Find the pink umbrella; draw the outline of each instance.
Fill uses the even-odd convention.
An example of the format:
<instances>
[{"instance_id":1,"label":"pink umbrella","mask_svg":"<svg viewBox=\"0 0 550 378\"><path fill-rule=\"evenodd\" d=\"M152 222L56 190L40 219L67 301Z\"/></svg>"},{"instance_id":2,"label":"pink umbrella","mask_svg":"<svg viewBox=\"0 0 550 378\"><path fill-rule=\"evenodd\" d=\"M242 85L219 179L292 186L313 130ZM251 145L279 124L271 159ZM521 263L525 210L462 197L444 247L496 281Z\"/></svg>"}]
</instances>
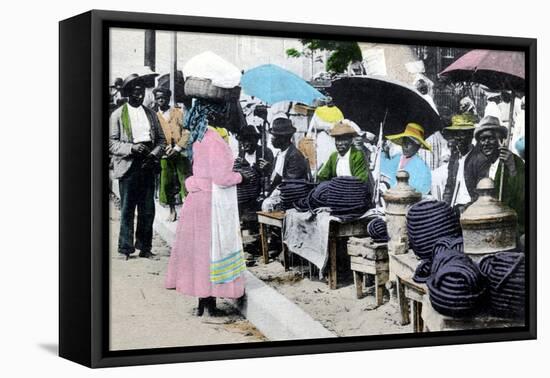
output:
<instances>
[{"instance_id":1,"label":"pink umbrella","mask_svg":"<svg viewBox=\"0 0 550 378\"><path fill-rule=\"evenodd\" d=\"M439 74L440 78L449 80L455 82L473 82L482 84L494 90L513 90L521 92L524 90L525 74L525 56L524 52L510 51L484 50L472 50L458 59L445 69Z\"/></svg>"}]
</instances>

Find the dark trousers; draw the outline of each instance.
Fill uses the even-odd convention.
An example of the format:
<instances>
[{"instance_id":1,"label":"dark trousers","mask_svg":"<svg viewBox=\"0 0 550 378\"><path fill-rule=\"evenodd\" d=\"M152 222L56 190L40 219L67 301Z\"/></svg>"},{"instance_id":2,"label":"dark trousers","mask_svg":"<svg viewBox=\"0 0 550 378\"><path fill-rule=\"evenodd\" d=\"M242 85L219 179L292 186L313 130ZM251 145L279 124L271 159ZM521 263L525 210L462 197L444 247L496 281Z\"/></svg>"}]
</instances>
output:
<instances>
[{"instance_id":1,"label":"dark trousers","mask_svg":"<svg viewBox=\"0 0 550 378\"><path fill-rule=\"evenodd\" d=\"M134 161L131 168L125 176L119 179L119 188L121 200L121 210L120 229L118 247L119 253L132 254L137 248L142 252L150 252L152 246L153 224L155 213L154 197L155 187L155 173L153 168L141 168L141 161ZM134 217L137 208L137 225L135 233L135 246L134 243Z\"/></svg>"}]
</instances>

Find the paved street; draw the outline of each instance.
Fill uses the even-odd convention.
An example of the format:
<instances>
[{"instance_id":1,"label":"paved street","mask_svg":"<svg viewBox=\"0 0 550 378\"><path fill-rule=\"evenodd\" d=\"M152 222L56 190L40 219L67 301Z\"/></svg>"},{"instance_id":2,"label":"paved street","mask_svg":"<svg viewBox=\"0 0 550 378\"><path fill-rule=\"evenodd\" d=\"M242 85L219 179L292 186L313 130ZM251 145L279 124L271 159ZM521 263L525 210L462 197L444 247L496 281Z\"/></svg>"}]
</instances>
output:
<instances>
[{"instance_id":1,"label":"paved street","mask_svg":"<svg viewBox=\"0 0 550 378\"><path fill-rule=\"evenodd\" d=\"M157 260L146 259L134 257L126 261L119 258L117 251L117 245L119 225L119 211L111 205L110 225L111 229L111 242L110 246L111 256L111 349L115 350L217 344L257 342L265 339L253 325L247 321L231 306L229 301L218 300L218 307L227 313L223 317L194 317L191 312L198 302L196 298L184 296L173 290L164 289L163 284L170 248L156 233L153 240L153 252L159 255Z\"/></svg>"}]
</instances>

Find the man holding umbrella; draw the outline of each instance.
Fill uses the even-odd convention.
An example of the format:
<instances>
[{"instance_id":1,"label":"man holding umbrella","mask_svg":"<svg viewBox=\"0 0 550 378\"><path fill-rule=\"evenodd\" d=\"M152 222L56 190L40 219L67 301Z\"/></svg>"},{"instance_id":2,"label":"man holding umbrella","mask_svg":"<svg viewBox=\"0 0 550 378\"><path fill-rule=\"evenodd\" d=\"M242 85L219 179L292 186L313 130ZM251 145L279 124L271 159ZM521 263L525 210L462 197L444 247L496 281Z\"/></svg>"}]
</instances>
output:
<instances>
[{"instance_id":1,"label":"man holding umbrella","mask_svg":"<svg viewBox=\"0 0 550 378\"><path fill-rule=\"evenodd\" d=\"M165 149L165 139L155 112L143 105L145 93L145 85L138 74L132 74L125 79L121 88L121 95L128 98L128 102L111 113L110 122L109 152L112 156L114 178L119 180L121 203L121 214L118 252L127 258L137 249L141 250L138 256L148 258L154 257L151 251L153 230L152 229L155 212L154 200L155 182L155 175L158 168L159 160ZM135 233L136 240L134 245L134 216L137 208L137 227Z\"/></svg>"}]
</instances>

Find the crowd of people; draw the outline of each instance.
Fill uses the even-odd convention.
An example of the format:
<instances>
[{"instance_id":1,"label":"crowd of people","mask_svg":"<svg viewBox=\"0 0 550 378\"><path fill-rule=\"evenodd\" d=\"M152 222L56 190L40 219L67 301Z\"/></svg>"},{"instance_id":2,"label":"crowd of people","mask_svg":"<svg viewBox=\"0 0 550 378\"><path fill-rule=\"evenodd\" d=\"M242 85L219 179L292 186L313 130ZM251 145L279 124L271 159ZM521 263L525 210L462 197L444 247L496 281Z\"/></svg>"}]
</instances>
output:
<instances>
[{"instance_id":1,"label":"crowd of people","mask_svg":"<svg viewBox=\"0 0 550 378\"><path fill-rule=\"evenodd\" d=\"M243 120L257 119L238 128L227 126L228 112L236 110L223 103L196 99L187 103L176 103L169 88L154 85L152 78L131 74L123 80L118 78L111 88L111 105L109 150L111 157L112 178L118 180L121 213L118 253L127 260L137 249L141 258L153 258L152 241L156 199L170 210L168 221L179 221L166 278L166 286L199 298L197 316L206 310L216 313L215 297L240 298L245 291L241 273L245 268L241 255L240 237L241 223L259 210L270 211L281 210L281 184L290 180L299 180L315 184L341 177L354 177L367 186L372 206L384 211L379 193L396 185L396 172L403 169L409 173L411 186L425 197L445 201L459 214L477 199L476 184L486 176L494 180L503 202L518 212L519 234L524 232L525 217L524 188L525 182L523 100L520 108L511 112L500 104L510 103L507 92L487 94L488 106L481 113L470 98L463 98L457 111L439 132L427 139L423 125L413 122L402 125L402 133L384 136L382 140L350 120L327 97L315 108L310 108L307 127L299 126L290 113L292 106L264 109L260 106L242 107L250 110ZM421 82L418 90L422 95L429 96ZM177 214L177 206L183 203L182 210ZM432 146L430 140L437 140L438 146ZM219 222L219 228L211 227L213 222ZM509 119L509 113L515 118L515 123ZM134 230L135 213L138 219Z\"/></svg>"}]
</instances>

